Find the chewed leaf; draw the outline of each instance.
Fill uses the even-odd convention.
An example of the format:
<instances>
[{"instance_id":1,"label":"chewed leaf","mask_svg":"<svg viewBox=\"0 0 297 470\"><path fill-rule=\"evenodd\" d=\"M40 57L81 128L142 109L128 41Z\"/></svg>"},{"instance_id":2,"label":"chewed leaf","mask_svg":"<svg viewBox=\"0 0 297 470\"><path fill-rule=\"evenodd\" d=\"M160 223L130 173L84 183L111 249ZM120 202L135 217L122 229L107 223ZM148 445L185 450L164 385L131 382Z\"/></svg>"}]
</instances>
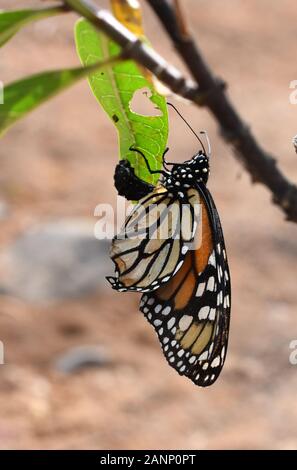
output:
<instances>
[{"instance_id":1,"label":"chewed leaf","mask_svg":"<svg viewBox=\"0 0 297 470\"><path fill-rule=\"evenodd\" d=\"M93 93L116 127L119 135L120 158L128 159L135 170L137 176L146 181L155 183L158 178L149 173L142 158L129 150L131 145L141 150L147 156L152 170L160 169L162 165L162 155L166 146L168 134L168 118L166 102L165 98L156 92L151 82L145 78L134 61L129 60L118 64L103 71L97 72L89 76L89 82ZM75 36L78 53L82 62L86 66L98 61L102 61L119 54L121 48L102 33L98 31L84 19L77 21L75 32ZM149 116L136 113L131 108L131 101L136 91L141 89L149 89L150 96L144 95L143 99L149 99L152 105L158 109L160 115Z\"/></svg>"},{"instance_id":2,"label":"chewed leaf","mask_svg":"<svg viewBox=\"0 0 297 470\"><path fill-rule=\"evenodd\" d=\"M53 7L41 9L34 9L11 11L6 11L0 12L0 47L5 44L8 40L16 34L20 28L33 21L42 19L65 12L65 8L62 6L56 6L58 7Z\"/></svg>"}]
</instances>

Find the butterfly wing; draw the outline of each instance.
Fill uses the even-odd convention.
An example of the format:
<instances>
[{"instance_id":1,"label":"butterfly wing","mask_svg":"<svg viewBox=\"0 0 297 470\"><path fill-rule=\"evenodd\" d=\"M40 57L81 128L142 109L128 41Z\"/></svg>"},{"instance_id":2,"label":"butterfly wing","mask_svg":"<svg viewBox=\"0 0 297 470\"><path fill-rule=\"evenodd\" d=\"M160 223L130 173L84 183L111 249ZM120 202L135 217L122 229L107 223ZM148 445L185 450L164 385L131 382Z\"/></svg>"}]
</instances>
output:
<instances>
[{"instance_id":1,"label":"butterfly wing","mask_svg":"<svg viewBox=\"0 0 297 470\"><path fill-rule=\"evenodd\" d=\"M179 374L188 376L195 384L205 387L215 382L224 364L227 347L229 326L231 297L230 288L230 277L222 229L216 208L211 196L207 189L204 187L200 189L201 199L201 239L196 249L187 253L186 258L181 268L169 282L154 292L142 295L140 308L148 320L154 327L158 335L165 356L169 364L177 370Z\"/></svg>"},{"instance_id":2,"label":"butterfly wing","mask_svg":"<svg viewBox=\"0 0 297 470\"><path fill-rule=\"evenodd\" d=\"M161 185L154 189L150 194L141 199L127 219L120 233L113 239L111 249L111 258L115 264L116 276L107 278L115 290L122 291L137 291L146 292L156 290L163 284L169 281L174 274L181 268L190 244L193 240L199 216L196 212L200 207L200 196L198 190L191 188L187 190L187 203L181 203L180 199L170 194L166 188Z\"/></svg>"}]
</instances>

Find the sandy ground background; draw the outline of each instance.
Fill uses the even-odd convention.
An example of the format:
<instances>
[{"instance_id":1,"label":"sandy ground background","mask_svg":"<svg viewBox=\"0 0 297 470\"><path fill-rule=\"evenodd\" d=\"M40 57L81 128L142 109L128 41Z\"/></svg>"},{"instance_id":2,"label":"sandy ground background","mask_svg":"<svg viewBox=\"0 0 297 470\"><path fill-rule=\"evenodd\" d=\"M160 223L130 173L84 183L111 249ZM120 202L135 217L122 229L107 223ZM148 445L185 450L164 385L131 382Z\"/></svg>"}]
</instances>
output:
<instances>
[{"instance_id":1,"label":"sandy ground background","mask_svg":"<svg viewBox=\"0 0 297 470\"><path fill-rule=\"evenodd\" d=\"M9 272L2 268L0 287L9 284L11 290L0 289L0 337L5 347L5 365L0 367L0 448L27 449L124 449L242 449L297 449L297 366L289 364L290 342L297 338L296 227L285 221L282 213L273 205L267 189L252 184L248 175L232 155L231 149L223 143L213 119L205 110L179 103L180 109L196 128L207 128L213 147L212 173L209 183L222 218L233 281L233 307L229 352L223 373L215 385L208 389L197 388L166 365L154 333L138 310L138 294L115 294L105 283L102 274L90 289L80 289L56 299L35 298L41 266L26 252L23 278L15 280ZM32 229L62 222L79 228L82 220L95 226L94 209L99 202L117 203L112 179L117 157L117 144L115 130L93 98L87 84L83 82L47 104L10 130L0 142L1 249L3 253L14 252L16 244ZM297 181L297 158L290 141L297 132L297 107L289 103L289 83L296 78L296 30L297 10L295 1L185 0L184 4L193 31L210 64L229 84L229 94L263 146L275 154L284 173ZM5 83L33 72L78 64L74 48L72 29L75 15L47 20L25 29L0 51L0 79ZM101 346L103 365L66 374L57 368L57 361L75 346ZM171 158L181 161L191 156L197 144L176 116L171 115ZM152 13L145 7L145 29L158 50L176 65L180 64ZM38 5L39 1L0 0L1 9ZM98 261L109 273L107 254L100 251L98 241ZM60 253L68 277L67 265L69 258ZM35 250L47 251L47 244L40 243Z\"/></svg>"}]
</instances>

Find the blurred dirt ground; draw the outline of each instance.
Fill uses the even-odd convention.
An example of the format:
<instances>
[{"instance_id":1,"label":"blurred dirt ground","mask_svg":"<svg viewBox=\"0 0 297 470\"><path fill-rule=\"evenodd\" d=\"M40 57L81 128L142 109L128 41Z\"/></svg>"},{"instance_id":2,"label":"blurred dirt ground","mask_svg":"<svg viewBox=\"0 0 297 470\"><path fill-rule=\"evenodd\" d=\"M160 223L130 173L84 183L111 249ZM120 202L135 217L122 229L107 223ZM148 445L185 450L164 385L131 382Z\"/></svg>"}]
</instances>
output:
<instances>
[{"instance_id":1,"label":"blurred dirt ground","mask_svg":"<svg viewBox=\"0 0 297 470\"><path fill-rule=\"evenodd\" d=\"M232 155L231 149L223 143L213 119L205 111L180 103L179 108L195 127L209 130L213 150L210 185L223 221L233 283L233 307L229 352L223 372L215 385L208 389L198 388L167 366L154 333L138 310L138 294L117 294L98 282L98 289L92 295L40 305L5 295L0 296L0 337L5 346L5 364L0 369L0 449L41 449L215 449L297 449L297 367L289 364L290 342L297 337L296 300L296 227L284 221L283 214L273 205L266 189L252 184L249 177ZM8 214L1 222L0 240L3 251L28 228L60 218L86 217L95 222L94 209L99 202L116 203L112 179L117 157L117 144L114 129L96 103L85 81L45 105L9 131L1 141L0 199L8 205ZM293 180L297 181L297 159L290 140L297 132L297 107L289 103L289 83L297 77L295 54L297 9L293 0L279 2L232 0L184 0L184 4L193 30L205 55L217 73L226 79L233 100L263 145L278 156L281 168ZM72 27L75 16L47 20L25 29L1 50L0 77L5 83L36 71L78 64L73 44ZM88 369L68 375L57 372L54 366L56 358L71 347L99 343L113 360L106 367ZM196 149L196 143L178 118L171 115L171 159L182 160L190 157ZM152 14L145 8L146 30L153 42L158 30L157 49L175 64L180 64ZM27 2L1 0L1 8L37 5L38 1Z\"/></svg>"}]
</instances>

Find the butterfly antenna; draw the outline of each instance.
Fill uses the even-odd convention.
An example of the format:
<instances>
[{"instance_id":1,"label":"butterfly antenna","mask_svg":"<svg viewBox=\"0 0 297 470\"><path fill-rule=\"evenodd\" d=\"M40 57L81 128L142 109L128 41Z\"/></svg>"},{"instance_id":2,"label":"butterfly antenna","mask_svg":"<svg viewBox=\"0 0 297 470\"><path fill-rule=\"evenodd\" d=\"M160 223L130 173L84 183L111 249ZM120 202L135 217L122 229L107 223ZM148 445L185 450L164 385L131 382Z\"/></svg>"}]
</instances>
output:
<instances>
[{"instance_id":1,"label":"butterfly antenna","mask_svg":"<svg viewBox=\"0 0 297 470\"><path fill-rule=\"evenodd\" d=\"M204 145L202 141L198 135L191 126L182 115L175 106L171 103L167 102L167 105L171 106L185 123L192 132L196 137L197 139L200 143L205 154L206 154L206 151Z\"/></svg>"}]
</instances>

